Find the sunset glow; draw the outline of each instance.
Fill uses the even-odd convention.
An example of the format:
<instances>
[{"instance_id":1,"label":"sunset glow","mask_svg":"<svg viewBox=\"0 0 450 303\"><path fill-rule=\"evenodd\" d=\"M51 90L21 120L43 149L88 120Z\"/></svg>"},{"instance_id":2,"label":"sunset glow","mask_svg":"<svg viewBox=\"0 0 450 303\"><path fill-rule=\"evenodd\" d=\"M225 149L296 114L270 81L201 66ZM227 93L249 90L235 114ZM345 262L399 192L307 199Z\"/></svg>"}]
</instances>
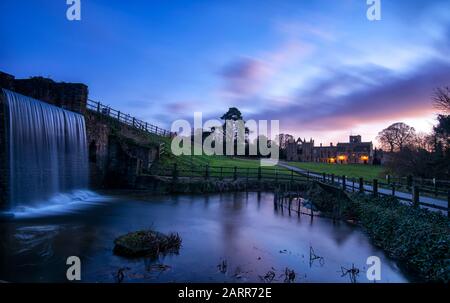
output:
<instances>
[{"instance_id":1,"label":"sunset glow","mask_svg":"<svg viewBox=\"0 0 450 303\"><path fill-rule=\"evenodd\" d=\"M15 31L1 32L3 42L9 48L2 48L0 69L20 77L43 74L58 80L81 82L89 84L91 98L122 109L142 119L169 128L174 119L192 119L194 111L201 111L206 118L217 118L233 105L242 110L245 119L279 119L281 131L304 137L312 137L325 144L346 139L350 133L359 133L366 140L376 141L376 134L391 123L403 121L412 125L419 131L429 131L433 124L434 110L429 99L435 87L450 83L449 35L450 21L450 5L448 1L392 1L383 2L383 19L377 23L366 20L366 1L340 1L267 1L243 1L238 11L227 1L182 4L177 10L175 3L136 1L131 4L121 1L86 1L83 5L83 20L75 24L67 22L64 15L53 15L66 4L55 1L10 1L0 3L1 10L16 13L4 15L0 22L1 28L13 27Z\"/></svg>"}]
</instances>

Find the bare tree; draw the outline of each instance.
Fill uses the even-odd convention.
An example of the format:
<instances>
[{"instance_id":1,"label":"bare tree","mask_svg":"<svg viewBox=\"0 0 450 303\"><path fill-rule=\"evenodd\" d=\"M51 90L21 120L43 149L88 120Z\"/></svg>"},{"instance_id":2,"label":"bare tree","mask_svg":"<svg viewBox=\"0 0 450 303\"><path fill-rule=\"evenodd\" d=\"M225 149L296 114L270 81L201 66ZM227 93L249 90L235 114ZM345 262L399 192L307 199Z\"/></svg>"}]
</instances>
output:
<instances>
[{"instance_id":1,"label":"bare tree","mask_svg":"<svg viewBox=\"0 0 450 303\"><path fill-rule=\"evenodd\" d=\"M380 143L383 150L387 150L391 152L393 152L395 148L395 132L392 128L387 128L380 132L379 131L377 138Z\"/></svg>"},{"instance_id":2,"label":"bare tree","mask_svg":"<svg viewBox=\"0 0 450 303\"><path fill-rule=\"evenodd\" d=\"M413 145L412 147L420 150L424 150L430 152L433 150L434 143L434 139L432 135L426 133L420 132L415 135L411 142Z\"/></svg>"},{"instance_id":3,"label":"bare tree","mask_svg":"<svg viewBox=\"0 0 450 303\"><path fill-rule=\"evenodd\" d=\"M405 146L411 144L415 137L415 129L402 122L398 122L391 125L379 133L377 139L381 144L383 148L388 150L391 152L397 151L401 151Z\"/></svg>"},{"instance_id":4,"label":"bare tree","mask_svg":"<svg viewBox=\"0 0 450 303\"><path fill-rule=\"evenodd\" d=\"M442 87L436 89L433 96L433 101L434 105L437 109L441 110L446 113L450 114L450 88L448 87Z\"/></svg>"}]
</instances>

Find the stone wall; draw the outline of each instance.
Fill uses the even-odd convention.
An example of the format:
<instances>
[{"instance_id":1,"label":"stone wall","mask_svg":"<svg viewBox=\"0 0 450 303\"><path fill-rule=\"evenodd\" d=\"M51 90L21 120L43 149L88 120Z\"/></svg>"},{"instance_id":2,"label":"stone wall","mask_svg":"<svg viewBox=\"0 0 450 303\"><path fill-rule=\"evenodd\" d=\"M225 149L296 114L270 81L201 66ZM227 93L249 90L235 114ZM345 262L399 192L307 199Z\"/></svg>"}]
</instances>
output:
<instances>
[{"instance_id":1,"label":"stone wall","mask_svg":"<svg viewBox=\"0 0 450 303\"><path fill-rule=\"evenodd\" d=\"M12 89L13 87L14 82L15 78L14 76L4 73L0 71L0 87L8 89Z\"/></svg>"},{"instance_id":2,"label":"stone wall","mask_svg":"<svg viewBox=\"0 0 450 303\"><path fill-rule=\"evenodd\" d=\"M299 161L298 149L298 145L297 142L293 141L292 142L288 142L286 146L286 157L287 161Z\"/></svg>"},{"instance_id":3,"label":"stone wall","mask_svg":"<svg viewBox=\"0 0 450 303\"><path fill-rule=\"evenodd\" d=\"M153 161L157 160L159 144L145 133L128 126L108 117L92 112L87 112L85 116L89 154L90 173L91 186L95 188L104 187L133 187L137 176L145 169L149 167Z\"/></svg>"},{"instance_id":4,"label":"stone wall","mask_svg":"<svg viewBox=\"0 0 450 303\"><path fill-rule=\"evenodd\" d=\"M111 128L107 123L103 123L101 118L87 112L85 116L86 129L87 133L87 142L89 153L90 181L90 185L95 188L99 188L104 186L107 166L108 162L108 157L109 137L111 134Z\"/></svg>"},{"instance_id":5,"label":"stone wall","mask_svg":"<svg viewBox=\"0 0 450 303\"><path fill-rule=\"evenodd\" d=\"M323 146L321 143L320 146L314 146L314 140L307 141L299 139L298 141L292 141L287 144L286 157L288 161L313 162L323 163L356 164L373 164L374 158L373 146L372 142L361 142L361 136L350 136L349 142L343 143L338 143L335 147L331 142L329 146Z\"/></svg>"},{"instance_id":6,"label":"stone wall","mask_svg":"<svg viewBox=\"0 0 450 303\"><path fill-rule=\"evenodd\" d=\"M86 110L86 106L88 95L88 88L86 85L79 83L74 83L56 82L50 79L41 77L32 77L28 79L17 79L13 76L2 72L0 72L0 86L2 87L33 98L50 103L69 110L84 114Z\"/></svg>"}]
</instances>

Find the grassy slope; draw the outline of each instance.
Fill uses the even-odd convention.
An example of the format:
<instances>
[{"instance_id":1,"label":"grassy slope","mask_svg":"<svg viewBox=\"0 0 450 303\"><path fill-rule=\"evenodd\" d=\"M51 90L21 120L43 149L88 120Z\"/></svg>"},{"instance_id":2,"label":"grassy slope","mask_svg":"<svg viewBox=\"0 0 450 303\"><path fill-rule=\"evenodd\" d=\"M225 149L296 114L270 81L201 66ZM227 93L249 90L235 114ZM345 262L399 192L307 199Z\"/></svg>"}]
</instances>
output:
<instances>
[{"instance_id":1,"label":"grassy slope","mask_svg":"<svg viewBox=\"0 0 450 303\"><path fill-rule=\"evenodd\" d=\"M309 170L312 172L323 173L323 172L337 175L338 176L346 175L348 177L353 178L357 178L362 177L367 180L380 179L386 178L383 172L383 167L379 166L368 165L352 164L331 164L323 163L301 162L288 162L289 165L298 167L304 169Z\"/></svg>"},{"instance_id":2,"label":"grassy slope","mask_svg":"<svg viewBox=\"0 0 450 303\"><path fill-rule=\"evenodd\" d=\"M260 165L260 160L256 159L246 159L227 156L219 156L215 155L211 156L205 155L198 155L192 156L186 155L176 156L170 152L170 140L166 142L167 149L163 156L154 167L155 169L162 168L172 168L176 162L178 169L185 169L190 170L193 166L200 169L204 168L208 164L211 172L217 171L219 170L213 167L226 167L230 168L228 171L235 167L239 169L257 169ZM281 173L291 173L287 169L275 166L268 169L277 169Z\"/></svg>"},{"instance_id":3,"label":"grassy slope","mask_svg":"<svg viewBox=\"0 0 450 303\"><path fill-rule=\"evenodd\" d=\"M160 167L171 168L176 163L179 169L191 169L193 166L197 168L202 168L208 165L212 167L228 167L232 168L236 166L241 169L251 168L255 169L260 166L260 161L256 159L247 159L225 156L215 156L201 155L191 156L187 155L177 156L173 155L170 150L170 138L164 138L166 145L166 152L154 167L157 168L162 168ZM371 180L375 178L384 179L383 167L377 166L352 164L342 165L336 164L301 162L289 162L290 165L309 170L313 172L321 173L325 172L334 174L339 176L344 175L351 178L357 178L362 177L367 180ZM280 173L289 173L289 170L281 167L272 167L279 170ZM216 170L212 168L211 171Z\"/></svg>"},{"instance_id":4,"label":"grassy slope","mask_svg":"<svg viewBox=\"0 0 450 303\"><path fill-rule=\"evenodd\" d=\"M189 156L185 155L179 156L175 156L171 154L167 154L161 159L160 164L166 166L173 166L174 162L180 167L191 167L192 165L198 167L203 167L209 165L212 169L215 167L227 167L232 168L236 167L242 169L246 168L257 169L260 165L260 160L254 159L250 159L238 158L226 156L209 156L205 155L199 156ZM275 166L276 167L267 167L270 169L276 169L282 172L288 172L288 170L284 168Z\"/></svg>"}]
</instances>

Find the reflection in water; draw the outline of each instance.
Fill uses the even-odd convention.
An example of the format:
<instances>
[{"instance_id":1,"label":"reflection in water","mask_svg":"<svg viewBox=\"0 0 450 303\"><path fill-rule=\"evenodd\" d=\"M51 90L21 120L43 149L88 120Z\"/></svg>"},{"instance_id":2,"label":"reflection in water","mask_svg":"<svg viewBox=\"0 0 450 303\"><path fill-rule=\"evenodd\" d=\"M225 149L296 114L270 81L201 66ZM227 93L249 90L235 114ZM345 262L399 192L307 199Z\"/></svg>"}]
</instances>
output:
<instances>
[{"instance_id":1,"label":"reflection in water","mask_svg":"<svg viewBox=\"0 0 450 303\"><path fill-rule=\"evenodd\" d=\"M15 237L19 245L18 244L17 254L23 254L35 251L39 256L45 260L53 255L52 241L58 233L58 226L47 225L49 226L29 226L18 228Z\"/></svg>"},{"instance_id":2,"label":"reflection in water","mask_svg":"<svg viewBox=\"0 0 450 303\"><path fill-rule=\"evenodd\" d=\"M274 208L273 195L269 193L237 193L206 195L192 195L149 197L138 194L117 195L108 203L101 203L83 211L64 215L21 220L0 224L1 256L0 280L19 281L65 281L66 257L74 255L80 257L82 262L82 281L116 282L120 276L123 282L260 282L271 278L270 282L281 282L292 277L293 269L296 282L349 282L348 277L342 276L341 268L352 268L353 264L360 272L356 279L360 282L368 282L365 277L366 259L370 256L379 256L382 261L382 282L407 282L406 278L392 261L386 258L382 252L371 245L365 234L358 229L345 223L335 223L328 219L303 215L298 216L296 212L289 213L286 209ZM183 241L179 255L165 255L156 260L143 259L129 260L112 254L113 240L118 236L127 232L152 227L162 232L178 232ZM317 258L311 262L311 249Z\"/></svg>"}]
</instances>

